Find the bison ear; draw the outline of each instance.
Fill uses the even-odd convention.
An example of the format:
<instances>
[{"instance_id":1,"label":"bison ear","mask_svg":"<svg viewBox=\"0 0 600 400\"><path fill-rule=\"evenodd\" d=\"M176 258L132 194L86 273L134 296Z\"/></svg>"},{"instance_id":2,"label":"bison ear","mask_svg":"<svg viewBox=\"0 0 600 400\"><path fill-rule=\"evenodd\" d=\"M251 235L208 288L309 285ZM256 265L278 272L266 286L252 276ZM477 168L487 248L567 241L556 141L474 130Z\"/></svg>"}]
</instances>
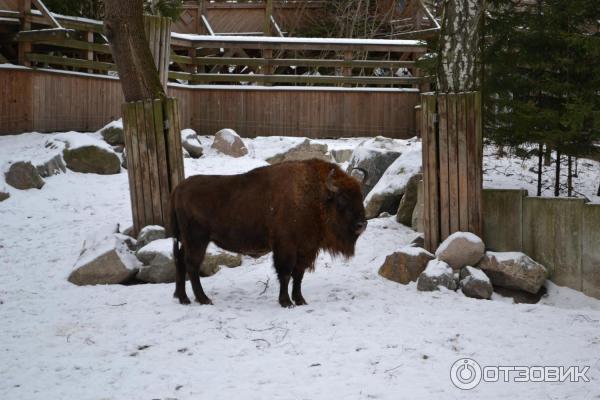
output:
<instances>
[{"instance_id":1,"label":"bison ear","mask_svg":"<svg viewBox=\"0 0 600 400\"><path fill-rule=\"evenodd\" d=\"M327 182L327 188L331 195L332 195L338 192L339 188L335 186L335 185L333 182L333 178L335 171L333 168L329 173L328 175Z\"/></svg>"}]
</instances>

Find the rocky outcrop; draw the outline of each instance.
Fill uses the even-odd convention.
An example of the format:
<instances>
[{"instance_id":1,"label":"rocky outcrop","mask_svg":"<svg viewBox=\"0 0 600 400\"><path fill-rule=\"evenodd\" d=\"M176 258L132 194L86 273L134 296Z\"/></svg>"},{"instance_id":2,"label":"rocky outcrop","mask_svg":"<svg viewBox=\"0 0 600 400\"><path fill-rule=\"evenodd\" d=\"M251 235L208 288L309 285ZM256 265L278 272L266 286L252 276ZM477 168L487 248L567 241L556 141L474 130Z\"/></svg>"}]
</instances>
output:
<instances>
[{"instance_id":1,"label":"rocky outcrop","mask_svg":"<svg viewBox=\"0 0 600 400\"><path fill-rule=\"evenodd\" d=\"M408 182L396 214L396 221L408 227L412 226L413 215L417 204L418 196L418 188L422 178L422 174L419 173L411 177Z\"/></svg>"},{"instance_id":2,"label":"rocky outcrop","mask_svg":"<svg viewBox=\"0 0 600 400\"><path fill-rule=\"evenodd\" d=\"M421 248L408 246L392 254L387 256L384 263L379 270L380 275L390 280L403 284L407 284L416 281L424 270L429 262L434 259L434 255Z\"/></svg>"},{"instance_id":3,"label":"rocky outcrop","mask_svg":"<svg viewBox=\"0 0 600 400\"><path fill-rule=\"evenodd\" d=\"M455 232L440 244L435 254L437 258L447 263L455 270L459 270L464 267L476 265L483 258L485 251L485 246L482 240L477 236L468 232Z\"/></svg>"},{"instance_id":4,"label":"rocky outcrop","mask_svg":"<svg viewBox=\"0 0 600 400\"><path fill-rule=\"evenodd\" d=\"M229 156L238 158L244 156L248 154L248 150L240 136L236 132L231 129L223 129L215 134L214 140L211 147L215 150L221 153Z\"/></svg>"},{"instance_id":5,"label":"rocky outcrop","mask_svg":"<svg viewBox=\"0 0 600 400\"><path fill-rule=\"evenodd\" d=\"M432 291L439 290L440 287L444 287L451 290L456 290L457 286L452 269L446 262L435 259L428 263L426 269L421 274L418 279L417 288L420 291Z\"/></svg>"},{"instance_id":6,"label":"rocky outcrop","mask_svg":"<svg viewBox=\"0 0 600 400\"><path fill-rule=\"evenodd\" d=\"M120 119L110 123L101 129L99 132L105 141L109 144L114 146L119 145L124 145L124 134L122 120Z\"/></svg>"},{"instance_id":7,"label":"rocky outcrop","mask_svg":"<svg viewBox=\"0 0 600 400\"><path fill-rule=\"evenodd\" d=\"M523 253L517 252L487 252L479 264L479 266L491 280L494 285L511 289L516 289L525 291L532 294L537 294L547 278L548 273L546 268Z\"/></svg>"},{"instance_id":8,"label":"rocky outcrop","mask_svg":"<svg viewBox=\"0 0 600 400\"><path fill-rule=\"evenodd\" d=\"M332 161L331 157L328 153L328 146L324 144L315 143L306 138L303 142L281 154L278 154L267 159L266 161L271 164L288 161L300 161L312 159L320 159L326 161Z\"/></svg>"},{"instance_id":9,"label":"rocky outcrop","mask_svg":"<svg viewBox=\"0 0 600 400\"><path fill-rule=\"evenodd\" d=\"M38 171L30 162L20 161L13 163L5 174L5 180L7 184L17 189L23 190L32 189L41 189L45 183Z\"/></svg>"}]
</instances>

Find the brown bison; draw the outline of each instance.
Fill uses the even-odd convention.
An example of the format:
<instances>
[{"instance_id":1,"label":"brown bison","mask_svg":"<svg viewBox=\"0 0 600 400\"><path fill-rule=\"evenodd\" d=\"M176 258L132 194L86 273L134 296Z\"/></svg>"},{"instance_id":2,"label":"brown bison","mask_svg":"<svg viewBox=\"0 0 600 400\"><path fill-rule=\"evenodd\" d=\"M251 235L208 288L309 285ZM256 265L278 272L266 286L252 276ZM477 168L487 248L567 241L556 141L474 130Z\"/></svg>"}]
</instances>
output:
<instances>
[{"instance_id":1,"label":"brown bison","mask_svg":"<svg viewBox=\"0 0 600 400\"><path fill-rule=\"evenodd\" d=\"M280 284L279 302L282 307L291 307L292 303L288 291L289 279L293 278L292 298L297 306L307 304L301 293L301 284L305 271L314 269L315 260L320 250L325 250L334 255L353 256L356 241L367 225L359 183L334 164L318 160L309 160L298 162L286 162L256 169L244 174L229 176L194 176L187 179L176 187L171 196L171 206L174 240L174 251L177 273L175 295L181 304L190 304L185 288L186 271L189 276L197 302L204 304L213 304L202 289L199 272L209 241L229 251L256 257L264 255L272 251L274 264Z\"/></svg>"}]
</instances>

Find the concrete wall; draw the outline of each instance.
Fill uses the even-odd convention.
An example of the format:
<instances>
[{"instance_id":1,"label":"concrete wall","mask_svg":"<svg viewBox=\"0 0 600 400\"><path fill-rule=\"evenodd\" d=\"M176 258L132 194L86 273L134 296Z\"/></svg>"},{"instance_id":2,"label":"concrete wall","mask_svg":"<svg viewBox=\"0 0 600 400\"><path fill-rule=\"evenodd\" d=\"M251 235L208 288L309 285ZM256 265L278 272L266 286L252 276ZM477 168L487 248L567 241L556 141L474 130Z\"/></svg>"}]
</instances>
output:
<instances>
[{"instance_id":1,"label":"concrete wall","mask_svg":"<svg viewBox=\"0 0 600 400\"><path fill-rule=\"evenodd\" d=\"M586 205L582 199L550 198L527 197L523 190L484 190L484 241L489 249L495 251L522 251L548 268L553 282L581 291L588 295L600 298L600 205Z\"/></svg>"}]
</instances>

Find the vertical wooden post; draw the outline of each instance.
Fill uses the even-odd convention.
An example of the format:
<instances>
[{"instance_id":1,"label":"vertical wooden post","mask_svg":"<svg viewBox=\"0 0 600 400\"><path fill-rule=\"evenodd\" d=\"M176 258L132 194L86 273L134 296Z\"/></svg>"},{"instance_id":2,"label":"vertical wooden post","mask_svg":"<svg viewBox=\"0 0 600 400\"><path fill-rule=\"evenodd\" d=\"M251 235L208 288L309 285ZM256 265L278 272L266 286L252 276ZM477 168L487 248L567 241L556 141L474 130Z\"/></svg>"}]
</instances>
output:
<instances>
[{"instance_id":1,"label":"vertical wooden post","mask_svg":"<svg viewBox=\"0 0 600 400\"><path fill-rule=\"evenodd\" d=\"M273 0L265 0L265 13L264 32L264 36L272 36L272 27L271 20L273 13Z\"/></svg>"},{"instance_id":2,"label":"vertical wooden post","mask_svg":"<svg viewBox=\"0 0 600 400\"><path fill-rule=\"evenodd\" d=\"M20 23L21 23L20 29L24 31L32 30L31 29L30 15L31 11L31 0L19 0ZM32 47L31 42L27 41L23 42L19 42L18 49L18 60L19 64L29 67L31 64L26 58L26 54L31 52Z\"/></svg>"},{"instance_id":3,"label":"vertical wooden post","mask_svg":"<svg viewBox=\"0 0 600 400\"><path fill-rule=\"evenodd\" d=\"M92 49L88 49L86 53L86 58L89 62L94 60L94 52ZM94 33L90 31L91 32L86 32L86 39L88 43L94 43ZM87 73L94 73L94 69L88 69Z\"/></svg>"},{"instance_id":4,"label":"vertical wooden post","mask_svg":"<svg viewBox=\"0 0 600 400\"><path fill-rule=\"evenodd\" d=\"M424 224L426 247L433 252L443 240L453 233L459 231L468 231L480 236L483 232L482 209L482 149L481 93L477 92L466 92L462 93L442 94L427 93L422 95L421 105L422 109L422 126L424 181Z\"/></svg>"},{"instance_id":5,"label":"vertical wooden post","mask_svg":"<svg viewBox=\"0 0 600 400\"><path fill-rule=\"evenodd\" d=\"M171 47L170 42L171 19L162 17L145 15L144 17L145 29L146 34L158 73L165 92L167 91L168 73L169 68Z\"/></svg>"},{"instance_id":6,"label":"vertical wooden post","mask_svg":"<svg viewBox=\"0 0 600 400\"><path fill-rule=\"evenodd\" d=\"M273 57L273 50L271 49L263 49L262 54L264 59L268 62L272 61ZM274 67L272 64L268 63L268 64L264 66L263 73L265 75L272 75L274 72Z\"/></svg>"},{"instance_id":7,"label":"vertical wooden post","mask_svg":"<svg viewBox=\"0 0 600 400\"><path fill-rule=\"evenodd\" d=\"M344 66L342 70L342 74L347 77L352 76L352 67L348 66ZM350 50L344 52L344 61L347 62L351 62L353 58L353 52Z\"/></svg>"}]
</instances>

